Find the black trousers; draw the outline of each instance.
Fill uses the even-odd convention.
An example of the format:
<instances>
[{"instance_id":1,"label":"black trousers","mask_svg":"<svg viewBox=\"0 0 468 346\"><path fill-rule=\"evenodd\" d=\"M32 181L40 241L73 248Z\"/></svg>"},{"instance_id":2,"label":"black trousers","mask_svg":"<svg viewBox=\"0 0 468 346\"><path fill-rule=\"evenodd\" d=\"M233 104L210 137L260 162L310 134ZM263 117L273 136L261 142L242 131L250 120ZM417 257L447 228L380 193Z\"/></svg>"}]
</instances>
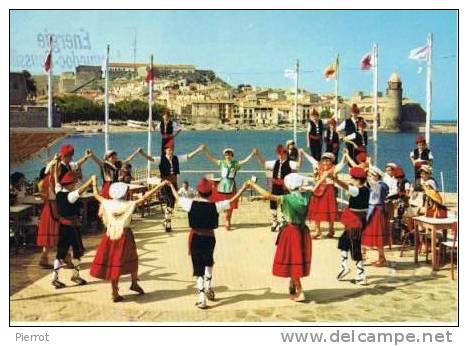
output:
<instances>
[{"instance_id":1,"label":"black trousers","mask_svg":"<svg viewBox=\"0 0 468 346\"><path fill-rule=\"evenodd\" d=\"M163 201L167 206L168 207L173 209L175 205L175 199L169 186L163 186L161 190L161 196ZM177 179L162 179L165 180L170 180L177 192L178 188Z\"/></svg>"},{"instance_id":2,"label":"black trousers","mask_svg":"<svg viewBox=\"0 0 468 346\"><path fill-rule=\"evenodd\" d=\"M204 276L206 266L210 267L214 265L214 261L213 256L216 240L214 236L201 236L195 233L194 233L191 240L190 249L191 256L193 267L193 276Z\"/></svg>"},{"instance_id":3,"label":"black trousers","mask_svg":"<svg viewBox=\"0 0 468 346\"><path fill-rule=\"evenodd\" d=\"M77 227L69 225L65 225L61 224L59 228L59 237L57 247L57 253L56 258L62 260L66 258L68 254L69 248L72 247L74 259L80 259L83 255L85 250L82 242L81 233Z\"/></svg>"},{"instance_id":4,"label":"black trousers","mask_svg":"<svg viewBox=\"0 0 468 346\"><path fill-rule=\"evenodd\" d=\"M350 251L352 259L356 261L359 261L363 259L362 254L361 246L361 242L362 230L348 230L346 229L339 238L338 243L338 249L346 252Z\"/></svg>"},{"instance_id":5,"label":"black trousers","mask_svg":"<svg viewBox=\"0 0 468 346\"><path fill-rule=\"evenodd\" d=\"M282 195L287 194L283 185L280 185L272 184L272 194L277 195ZM276 210L278 206L278 203L275 201L270 200L270 209L272 210Z\"/></svg>"},{"instance_id":6,"label":"black trousers","mask_svg":"<svg viewBox=\"0 0 468 346\"><path fill-rule=\"evenodd\" d=\"M315 160L320 161L322 153L322 142L320 141L311 141L310 144L310 150L311 156L313 156Z\"/></svg>"}]
</instances>

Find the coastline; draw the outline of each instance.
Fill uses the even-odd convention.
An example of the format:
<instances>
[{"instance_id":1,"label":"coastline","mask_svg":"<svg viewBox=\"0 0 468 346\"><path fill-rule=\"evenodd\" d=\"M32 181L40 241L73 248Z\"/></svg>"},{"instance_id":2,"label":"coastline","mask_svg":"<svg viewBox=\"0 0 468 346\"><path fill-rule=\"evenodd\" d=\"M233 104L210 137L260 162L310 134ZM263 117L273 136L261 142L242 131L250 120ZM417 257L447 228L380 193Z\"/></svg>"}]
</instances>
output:
<instances>
[{"instance_id":1,"label":"coastline","mask_svg":"<svg viewBox=\"0 0 468 346\"><path fill-rule=\"evenodd\" d=\"M247 130L252 131L292 131L293 127L289 125L271 126L236 126L224 124L215 125L209 124L199 124L195 125L183 125L183 131L243 131ZM87 134L94 133L99 133L103 132L104 124L103 122L90 121L92 122L67 123L62 125L63 128L71 129L76 133L83 133ZM109 124L109 131L114 133L137 132L147 132L147 128L143 127L134 127L123 124ZM431 129L431 133L448 133L452 134L458 132L458 122L451 124L444 123L442 124L432 124ZM417 133L414 131L403 131L400 133ZM305 132L302 128L299 128L297 132L300 133ZM388 131L380 131L384 133Z\"/></svg>"}]
</instances>

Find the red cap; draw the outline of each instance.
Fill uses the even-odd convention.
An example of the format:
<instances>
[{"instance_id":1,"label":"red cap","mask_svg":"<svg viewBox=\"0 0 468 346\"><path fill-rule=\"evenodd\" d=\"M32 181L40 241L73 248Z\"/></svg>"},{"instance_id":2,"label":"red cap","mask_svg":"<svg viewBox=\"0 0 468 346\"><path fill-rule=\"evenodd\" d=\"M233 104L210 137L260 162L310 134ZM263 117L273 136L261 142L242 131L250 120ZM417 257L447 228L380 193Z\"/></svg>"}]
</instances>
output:
<instances>
[{"instance_id":1,"label":"red cap","mask_svg":"<svg viewBox=\"0 0 468 346\"><path fill-rule=\"evenodd\" d=\"M424 137L420 135L419 134L416 138L416 144L421 143L426 143L426 141Z\"/></svg>"},{"instance_id":2,"label":"red cap","mask_svg":"<svg viewBox=\"0 0 468 346\"><path fill-rule=\"evenodd\" d=\"M170 138L172 139L167 140L167 141L164 146L164 149L170 148L174 149L174 139Z\"/></svg>"},{"instance_id":3,"label":"red cap","mask_svg":"<svg viewBox=\"0 0 468 346\"><path fill-rule=\"evenodd\" d=\"M405 177L405 174L403 169L399 166L397 166L394 170L394 174L396 178L401 178Z\"/></svg>"},{"instance_id":4,"label":"red cap","mask_svg":"<svg viewBox=\"0 0 468 346\"><path fill-rule=\"evenodd\" d=\"M212 184L208 179L204 178L203 178L198 182L197 187L197 189L199 193L203 194L207 194L211 193L212 189Z\"/></svg>"},{"instance_id":5,"label":"red cap","mask_svg":"<svg viewBox=\"0 0 468 346\"><path fill-rule=\"evenodd\" d=\"M367 154L365 152L361 152L355 156L356 160L356 161L358 164L366 161L367 159Z\"/></svg>"},{"instance_id":6,"label":"red cap","mask_svg":"<svg viewBox=\"0 0 468 346\"><path fill-rule=\"evenodd\" d=\"M353 167L352 169L351 167L350 173L351 177L355 178L359 178L362 179L367 177L366 171L363 168L359 167Z\"/></svg>"},{"instance_id":7,"label":"red cap","mask_svg":"<svg viewBox=\"0 0 468 346\"><path fill-rule=\"evenodd\" d=\"M276 153L279 155L281 155L285 153L286 151L286 150L283 145L280 144L276 146Z\"/></svg>"},{"instance_id":8,"label":"red cap","mask_svg":"<svg viewBox=\"0 0 468 346\"><path fill-rule=\"evenodd\" d=\"M330 126L334 125L332 126L336 126L336 124L337 124L335 119L333 118L332 118L328 120L328 125Z\"/></svg>"},{"instance_id":9,"label":"red cap","mask_svg":"<svg viewBox=\"0 0 468 346\"><path fill-rule=\"evenodd\" d=\"M69 144L64 144L66 145L62 145L59 152L60 156L63 157L68 155L73 156L74 154L74 148L73 146Z\"/></svg>"},{"instance_id":10,"label":"red cap","mask_svg":"<svg viewBox=\"0 0 468 346\"><path fill-rule=\"evenodd\" d=\"M66 185L73 184L75 181L75 176L71 171L67 171L60 180L60 184L64 186Z\"/></svg>"},{"instance_id":11,"label":"red cap","mask_svg":"<svg viewBox=\"0 0 468 346\"><path fill-rule=\"evenodd\" d=\"M351 111L354 114L360 114L360 111L358 106L356 105L358 104L352 104Z\"/></svg>"}]
</instances>

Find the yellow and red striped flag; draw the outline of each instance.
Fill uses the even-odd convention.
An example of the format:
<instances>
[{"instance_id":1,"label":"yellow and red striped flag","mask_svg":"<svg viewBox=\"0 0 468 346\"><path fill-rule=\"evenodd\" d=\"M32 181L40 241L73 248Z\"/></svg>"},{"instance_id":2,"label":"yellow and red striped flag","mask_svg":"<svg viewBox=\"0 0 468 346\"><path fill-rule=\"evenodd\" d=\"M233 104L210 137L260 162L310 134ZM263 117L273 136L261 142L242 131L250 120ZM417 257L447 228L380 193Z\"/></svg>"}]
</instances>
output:
<instances>
[{"instance_id":1,"label":"yellow and red striped flag","mask_svg":"<svg viewBox=\"0 0 468 346\"><path fill-rule=\"evenodd\" d=\"M337 59L332 63L325 68L324 72L324 76L326 80L336 79L337 77L339 65L339 59L337 56Z\"/></svg>"}]
</instances>

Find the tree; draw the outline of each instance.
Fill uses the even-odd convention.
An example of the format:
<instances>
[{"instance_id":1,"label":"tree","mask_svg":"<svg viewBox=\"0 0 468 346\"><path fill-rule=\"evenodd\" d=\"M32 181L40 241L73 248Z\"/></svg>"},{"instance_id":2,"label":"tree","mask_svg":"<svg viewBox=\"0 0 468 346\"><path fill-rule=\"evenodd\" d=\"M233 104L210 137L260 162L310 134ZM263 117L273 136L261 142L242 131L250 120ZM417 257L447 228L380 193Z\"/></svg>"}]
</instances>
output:
<instances>
[{"instance_id":1,"label":"tree","mask_svg":"<svg viewBox=\"0 0 468 346\"><path fill-rule=\"evenodd\" d=\"M27 93L29 98L35 99L37 92L36 82L32 77L32 76L29 71L25 70L23 70L22 73L25 77L26 81L26 85Z\"/></svg>"}]
</instances>

